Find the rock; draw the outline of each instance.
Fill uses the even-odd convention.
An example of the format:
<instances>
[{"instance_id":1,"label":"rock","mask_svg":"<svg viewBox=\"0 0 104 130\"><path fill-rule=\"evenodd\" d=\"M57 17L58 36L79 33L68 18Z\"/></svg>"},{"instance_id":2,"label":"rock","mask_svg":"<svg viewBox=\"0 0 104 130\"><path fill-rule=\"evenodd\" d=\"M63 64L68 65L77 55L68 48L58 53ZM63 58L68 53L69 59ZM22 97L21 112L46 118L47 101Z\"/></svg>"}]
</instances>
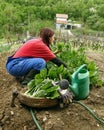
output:
<instances>
[{"instance_id":1,"label":"rock","mask_svg":"<svg viewBox=\"0 0 104 130\"><path fill-rule=\"evenodd\" d=\"M3 130L1 126L0 125L0 130Z\"/></svg>"}]
</instances>

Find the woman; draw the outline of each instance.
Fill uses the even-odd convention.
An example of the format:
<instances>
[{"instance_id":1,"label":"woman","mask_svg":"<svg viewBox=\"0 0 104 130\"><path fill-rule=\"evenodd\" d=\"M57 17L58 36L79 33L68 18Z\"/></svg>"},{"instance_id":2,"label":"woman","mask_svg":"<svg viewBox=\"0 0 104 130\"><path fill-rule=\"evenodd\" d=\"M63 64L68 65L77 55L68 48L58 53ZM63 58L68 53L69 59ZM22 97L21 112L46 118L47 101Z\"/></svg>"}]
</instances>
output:
<instances>
[{"instance_id":1,"label":"woman","mask_svg":"<svg viewBox=\"0 0 104 130\"><path fill-rule=\"evenodd\" d=\"M24 79L24 83L22 84L26 84L33 78L35 77L33 76L41 70L45 68L46 64L46 62L50 61L59 66L63 64L66 68L66 64L58 58L56 56L51 50L50 46L52 43L54 39L54 31L52 29L48 28L43 28L40 32L40 38L36 39L33 39L29 40L18 49L15 53L15 54L9 57L8 58L6 65L6 68L9 73L17 78L20 78L25 77Z\"/></svg>"}]
</instances>

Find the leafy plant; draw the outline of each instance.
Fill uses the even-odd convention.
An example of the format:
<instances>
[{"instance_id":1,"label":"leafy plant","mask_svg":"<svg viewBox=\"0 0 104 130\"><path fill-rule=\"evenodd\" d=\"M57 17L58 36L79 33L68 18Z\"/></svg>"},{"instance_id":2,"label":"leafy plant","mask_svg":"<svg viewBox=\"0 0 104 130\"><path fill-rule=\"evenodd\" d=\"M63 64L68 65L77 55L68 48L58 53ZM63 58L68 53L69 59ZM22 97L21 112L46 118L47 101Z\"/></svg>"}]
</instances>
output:
<instances>
[{"instance_id":1,"label":"leafy plant","mask_svg":"<svg viewBox=\"0 0 104 130\"><path fill-rule=\"evenodd\" d=\"M94 62L90 61L88 61L88 60L85 53L85 48L82 46L83 47L79 46L76 48L74 47L73 49L73 44L72 46L70 41L69 43L65 43L63 46L62 52L58 55L68 66L67 70L66 71L64 67L62 74L63 76L63 77L68 79L71 83L71 74L73 74L76 70L78 68L83 64L86 64L89 71L90 77L90 84L91 88L93 86L100 86L98 87L102 86L103 82L101 81L98 68Z\"/></svg>"},{"instance_id":2,"label":"leafy plant","mask_svg":"<svg viewBox=\"0 0 104 130\"><path fill-rule=\"evenodd\" d=\"M96 86L101 87L103 84L103 82L100 78L99 72L98 68L94 62L95 61L90 61L92 62L88 62L87 67L88 65L88 69L90 73L89 72L90 80L90 85L91 87Z\"/></svg>"},{"instance_id":3,"label":"leafy plant","mask_svg":"<svg viewBox=\"0 0 104 130\"><path fill-rule=\"evenodd\" d=\"M58 97L59 95L57 91L58 91L58 87L60 86L55 85L57 86L52 86L52 80L48 78L46 79L45 79L42 81L39 80L41 79L35 79L31 81L30 82L28 85L28 90L24 93L29 96L37 98L36 97L40 98L38 97L43 97L53 99ZM37 84L38 83L40 84Z\"/></svg>"}]
</instances>

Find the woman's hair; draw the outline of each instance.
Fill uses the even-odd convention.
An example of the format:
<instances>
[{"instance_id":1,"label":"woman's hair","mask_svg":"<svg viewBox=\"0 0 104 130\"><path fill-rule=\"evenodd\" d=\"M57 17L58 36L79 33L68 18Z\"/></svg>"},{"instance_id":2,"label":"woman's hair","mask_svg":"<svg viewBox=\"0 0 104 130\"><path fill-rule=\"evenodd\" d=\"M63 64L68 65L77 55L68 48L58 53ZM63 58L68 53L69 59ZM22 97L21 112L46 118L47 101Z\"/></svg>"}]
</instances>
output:
<instances>
[{"instance_id":1,"label":"woman's hair","mask_svg":"<svg viewBox=\"0 0 104 130\"><path fill-rule=\"evenodd\" d=\"M42 29L41 29L40 33L40 37L41 37L43 42L44 42L49 48L51 43L50 42L50 36L51 38L54 34L54 31L52 29L48 28L44 28Z\"/></svg>"}]
</instances>

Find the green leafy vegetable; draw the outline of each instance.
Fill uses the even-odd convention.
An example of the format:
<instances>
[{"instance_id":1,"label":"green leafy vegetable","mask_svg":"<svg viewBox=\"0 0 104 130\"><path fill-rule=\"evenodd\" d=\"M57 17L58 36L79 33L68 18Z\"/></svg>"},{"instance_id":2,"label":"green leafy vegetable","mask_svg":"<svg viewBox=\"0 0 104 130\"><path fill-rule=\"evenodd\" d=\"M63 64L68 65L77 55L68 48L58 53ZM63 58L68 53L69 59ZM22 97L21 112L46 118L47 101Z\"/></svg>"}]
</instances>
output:
<instances>
[{"instance_id":1,"label":"green leafy vegetable","mask_svg":"<svg viewBox=\"0 0 104 130\"><path fill-rule=\"evenodd\" d=\"M38 85L37 83L38 81L37 80L41 81L39 80L41 79L35 79L31 81L28 85L28 90L24 93L28 96L35 97L39 97L37 98L42 97L53 99L58 97L59 95L57 91L58 91L58 87L60 86L52 86L52 79L51 81L48 77L47 79L44 79L41 83L40 81Z\"/></svg>"}]
</instances>

